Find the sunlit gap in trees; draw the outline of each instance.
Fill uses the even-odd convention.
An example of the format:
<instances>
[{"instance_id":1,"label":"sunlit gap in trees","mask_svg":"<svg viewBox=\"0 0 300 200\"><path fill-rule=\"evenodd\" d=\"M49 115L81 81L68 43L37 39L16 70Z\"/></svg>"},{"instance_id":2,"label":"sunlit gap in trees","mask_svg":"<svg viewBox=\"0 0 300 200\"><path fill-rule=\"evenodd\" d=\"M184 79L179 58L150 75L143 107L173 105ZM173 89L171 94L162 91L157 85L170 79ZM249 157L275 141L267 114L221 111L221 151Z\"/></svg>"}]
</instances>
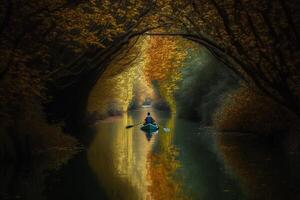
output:
<instances>
[{"instance_id":1,"label":"sunlit gap in trees","mask_svg":"<svg viewBox=\"0 0 300 200\"><path fill-rule=\"evenodd\" d=\"M181 69L188 56L187 49L195 51L199 49L190 42L179 37L169 36L147 36L145 35L131 40L127 48L124 48L119 55L115 58L107 69L97 82L92 91L89 98L88 111L92 113L96 112L100 116L106 117L107 116L120 114L130 109L139 107L144 104L155 104L174 111L176 106L173 95L177 87L177 83L181 78Z\"/></svg>"}]
</instances>

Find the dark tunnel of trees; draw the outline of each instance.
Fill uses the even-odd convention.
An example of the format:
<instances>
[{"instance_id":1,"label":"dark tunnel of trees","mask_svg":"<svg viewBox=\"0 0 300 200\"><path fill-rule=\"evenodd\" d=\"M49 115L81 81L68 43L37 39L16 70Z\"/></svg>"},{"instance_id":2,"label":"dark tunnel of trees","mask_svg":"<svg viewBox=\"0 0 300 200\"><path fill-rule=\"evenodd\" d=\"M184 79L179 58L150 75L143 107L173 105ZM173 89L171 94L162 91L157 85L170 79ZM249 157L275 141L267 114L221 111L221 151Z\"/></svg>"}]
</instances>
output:
<instances>
[{"instance_id":1,"label":"dark tunnel of trees","mask_svg":"<svg viewBox=\"0 0 300 200\"><path fill-rule=\"evenodd\" d=\"M90 91L112 61L117 57L127 52L133 39L143 36L179 36L206 48L208 54L212 55L216 64L225 67L224 71L215 73L216 79L225 79L222 75L233 72L241 85L245 85L274 104L280 106L294 118L300 118L299 24L299 0L230 0L226 1L218 0L192 0L160 1L148 0L120 1L108 0L100 1L60 0L46 1L30 0L26 1L2 0L0 4L0 36L1 40L0 49L0 123L1 137L21 148L10 157L17 157L29 143L40 143L22 131L24 126L30 126L30 122L23 124L25 118L34 120L34 116L42 116L52 123L64 122L65 131L79 137L86 127L86 111L87 101ZM4 157L10 151L7 142L3 143L0 157ZM182 98L177 94L176 99ZM187 78L191 76L186 72ZM196 89L200 87L193 85ZM33 130L41 131L37 128Z\"/></svg>"}]
</instances>

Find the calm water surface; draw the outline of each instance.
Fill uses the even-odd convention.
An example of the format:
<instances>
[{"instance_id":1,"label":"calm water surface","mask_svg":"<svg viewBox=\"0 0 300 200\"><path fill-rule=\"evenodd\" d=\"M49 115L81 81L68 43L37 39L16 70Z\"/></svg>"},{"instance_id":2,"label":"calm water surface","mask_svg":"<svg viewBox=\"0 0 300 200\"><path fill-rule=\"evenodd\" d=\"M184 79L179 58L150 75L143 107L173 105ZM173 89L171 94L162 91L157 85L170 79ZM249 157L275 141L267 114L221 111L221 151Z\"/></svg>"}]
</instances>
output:
<instances>
[{"instance_id":1,"label":"calm water surface","mask_svg":"<svg viewBox=\"0 0 300 200\"><path fill-rule=\"evenodd\" d=\"M299 173L300 167L299 156L294 153L287 153L283 150L265 145L251 135L232 133L219 133L207 128L200 128L199 124L183 120L164 112L155 111L150 108L145 108L137 111L133 111L122 117L108 119L97 124L97 133L91 145L87 150L77 154L58 170L42 170L41 175L33 175L33 177L21 178L26 176L27 171L7 168L5 173L11 174L5 181L1 180L1 195L7 199L128 199L132 200L139 199L185 199L206 200L275 199L299 199L300 190L299 183L300 177ZM147 134L141 131L138 126L130 129L125 129L125 125L140 123L149 110L162 127L170 128L169 133L160 128L159 133Z\"/></svg>"}]
</instances>

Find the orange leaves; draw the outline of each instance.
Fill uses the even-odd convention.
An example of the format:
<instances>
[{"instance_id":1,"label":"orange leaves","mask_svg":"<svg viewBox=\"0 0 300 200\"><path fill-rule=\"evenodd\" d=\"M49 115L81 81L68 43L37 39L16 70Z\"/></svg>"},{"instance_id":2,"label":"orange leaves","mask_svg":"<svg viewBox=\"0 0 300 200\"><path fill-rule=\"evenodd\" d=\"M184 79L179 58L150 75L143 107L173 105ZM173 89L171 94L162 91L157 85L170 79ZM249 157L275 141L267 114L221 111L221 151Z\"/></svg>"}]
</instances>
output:
<instances>
[{"instance_id":1,"label":"orange leaves","mask_svg":"<svg viewBox=\"0 0 300 200\"><path fill-rule=\"evenodd\" d=\"M181 43L180 39L176 37L156 36L150 36L149 41L148 47L146 51L146 65L145 63L144 73L149 83L155 80L158 81L159 90L164 99L168 102L169 105L174 111L175 105L173 94L176 88L177 81L181 79L180 68L182 64L187 55L184 47Z\"/></svg>"},{"instance_id":2,"label":"orange leaves","mask_svg":"<svg viewBox=\"0 0 300 200\"><path fill-rule=\"evenodd\" d=\"M148 190L150 193L153 199L159 200L170 199L189 199L184 196L181 182L175 179L174 177L180 165L179 161L176 159L178 152L176 148L167 144L166 148L159 153L154 153L148 154L148 167L147 165L148 176L151 181L151 185L148 186ZM163 138L164 142L168 138Z\"/></svg>"},{"instance_id":3,"label":"orange leaves","mask_svg":"<svg viewBox=\"0 0 300 200\"><path fill-rule=\"evenodd\" d=\"M181 164L178 158L179 152L177 148L173 145L172 141L174 136L172 131L169 134L161 135L157 145L159 148L159 150L154 152L150 152L147 157L147 174L149 179L151 183L148 187L148 191L151 195L151 199L159 200L172 199L185 200L190 199L190 196L184 191L181 177L178 172L181 166ZM175 122L173 117L167 122L166 126L171 128L173 131Z\"/></svg>"},{"instance_id":4,"label":"orange leaves","mask_svg":"<svg viewBox=\"0 0 300 200\"><path fill-rule=\"evenodd\" d=\"M140 51L143 51L145 42L143 39L139 39L136 41L130 41L129 47L122 49L121 53L111 62L107 70L103 74L94 87L90 94L88 102L88 112L96 112L104 116L108 115L112 110L116 111L121 112L127 111L129 105L133 98L135 94L136 85L141 86L141 82L145 82L144 77L142 73L143 63L142 56L140 55ZM142 97L145 97L145 94L149 93L149 91L138 94Z\"/></svg>"},{"instance_id":5,"label":"orange leaves","mask_svg":"<svg viewBox=\"0 0 300 200\"><path fill-rule=\"evenodd\" d=\"M290 114L268 98L262 95L255 90L246 86L242 86L236 90L231 92L226 98L223 104L216 113L214 121L217 129L224 131L231 131L252 132L266 134L272 133L276 130L283 130L288 127L290 122L292 122Z\"/></svg>"},{"instance_id":6,"label":"orange leaves","mask_svg":"<svg viewBox=\"0 0 300 200\"><path fill-rule=\"evenodd\" d=\"M149 41L149 45L147 51L146 50L147 58L145 70L145 74L149 81L156 80L160 81L164 80L169 77L171 73L177 70L180 66L182 61L184 60L185 56L184 52L180 51L178 47L179 47L175 37L165 37L150 37Z\"/></svg>"}]
</instances>

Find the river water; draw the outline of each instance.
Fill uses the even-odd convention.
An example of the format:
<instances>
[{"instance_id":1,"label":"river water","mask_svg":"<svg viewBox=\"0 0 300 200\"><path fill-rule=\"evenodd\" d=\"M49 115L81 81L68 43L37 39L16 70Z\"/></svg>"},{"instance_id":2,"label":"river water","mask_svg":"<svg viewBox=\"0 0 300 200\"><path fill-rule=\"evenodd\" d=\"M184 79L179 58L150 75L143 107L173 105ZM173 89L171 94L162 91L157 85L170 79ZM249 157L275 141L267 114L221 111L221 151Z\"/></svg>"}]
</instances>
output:
<instances>
[{"instance_id":1,"label":"river water","mask_svg":"<svg viewBox=\"0 0 300 200\"><path fill-rule=\"evenodd\" d=\"M98 199L126 199L130 200L141 199L171 200L176 199L214 200L267 199L299 199L300 189L299 185L300 177L300 160L298 154L284 151L274 146L267 145L250 134L232 133L219 133L209 128L202 127L197 123L177 118L176 116L165 112L155 111L148 107L140 110L132 111L121 117L112 118L96 123L97 133L88 149L77 154L59 169L43 170L43 179L36 176L23 180L28 172L15 173L9 184L1 179L1 192L6 194L7 199L85 199L89 200ZM148 110L159 123L161 128L158 133L150 134L144 133L138 126L125 130L126 125L142 122ZM24 181L21 185L20 180Z\"/></svg>"}]
</instances>

